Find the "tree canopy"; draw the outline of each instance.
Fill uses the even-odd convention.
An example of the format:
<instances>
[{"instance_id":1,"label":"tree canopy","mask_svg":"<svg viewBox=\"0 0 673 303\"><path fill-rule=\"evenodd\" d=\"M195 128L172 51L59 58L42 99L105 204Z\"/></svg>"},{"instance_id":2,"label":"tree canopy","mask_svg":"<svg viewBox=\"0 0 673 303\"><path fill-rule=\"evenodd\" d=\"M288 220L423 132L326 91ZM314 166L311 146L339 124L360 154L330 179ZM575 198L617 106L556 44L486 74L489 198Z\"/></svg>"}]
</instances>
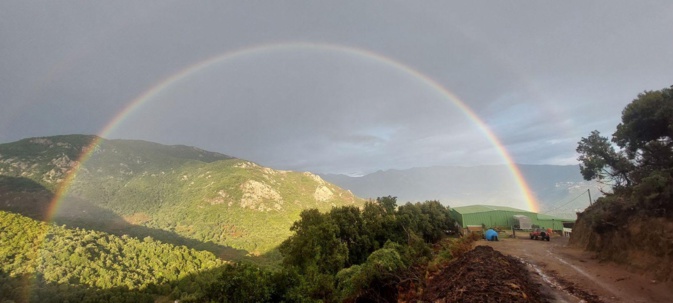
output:
<instances>
[{"instance_id":1,"label":"tree canopy","mask_svg":"<svg viewBox=\"0 0 673 303\"><path fill-rule=\"evenodd\" d=\"M599 131L594 131L587 137L579 140L577 150L579 157L581 173L586 180L598 180L612 184L614 193L639 202L639 206L645 209L656 210L661 213L665 213L667 209L673 209L672 199L673 195L673 86L656 91L645 91L624 108L620 123L610 139L600 135Z\"/></svg>"},{"instance_id":2,"label":"tree canopy","mask_svg":"<svg viewBox=\"0 0 673 303\"><path fill-rule=\"evenodd\" d=\"M455 223L449 216L449 208L435 201L397 205L396 197L387 196L367 203L362 209L354 206L333 207L330 212L321 212L316 209L304 210L290 230L294 233L278 247L284 262L273 267L263 267L247 263L225 264L211 253L163 243L148 236L142 239L124 235L120 237L101 232L61 226L38 221L16 214L0 211L0 242L8 244L0 247L0 300L31 301L78 302L149 302L168 299L178 299L182 302L317 302L396 301L400 285L419 285L425 275L424 270L433 259L431 247L443 238L447 231L455 228ZM36 282L26 288L24 280L32 278Z\"/></svg>"}]
</instances>

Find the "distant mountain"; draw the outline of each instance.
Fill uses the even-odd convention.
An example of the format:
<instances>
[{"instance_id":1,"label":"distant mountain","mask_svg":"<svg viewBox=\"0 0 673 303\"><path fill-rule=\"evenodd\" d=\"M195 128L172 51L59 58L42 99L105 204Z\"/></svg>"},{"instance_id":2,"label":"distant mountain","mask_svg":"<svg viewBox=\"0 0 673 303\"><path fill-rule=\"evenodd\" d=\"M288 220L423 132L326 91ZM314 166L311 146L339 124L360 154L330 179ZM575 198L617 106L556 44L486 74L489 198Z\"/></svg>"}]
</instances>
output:
<instances>
[{"instance_id":1,"label":"distant mountain","mask_svg":"<svg viewBox=\"0 0 673 303\"><path fill-rule=\"evenodd\" d=\"M328 174L321 175L324 179L352 192L358 196L366 198L373 198L385 195L397 196L399 201L414 201L437 200L446 205L457 206L476 204L485 204L521 207L523 205L511 205L516 201L521 200L521 194L508 167L503 165L463 167L453 166L441 166L381 171L359 177ZM587 207L589 203L588 196L578 198L574 201L570 201L590 188L594 199L598 197L599 192L597 183L584 181L577 166L535 165L519 165L520 170L540 204L541 212L573 218L575 209Z\"/></svg>"},{"instance_id":2,"label":"distant mountain","mask_svg":"<svg viewBox=\"0 0 673 303\"><path fill-rule=\"evenodd\" d=\"M316 208L325 211L339 205L360 205L364 202L351 193L325 181L315 174L275 170L244 160L187 146L168 146L144 141L122 140L108 140L86 135L70 135L27 139L0 145L0 209L18 212L39 219L45 219L57 191L78 164L78 160L83 152L90 152L91 156L81 166L55 213L55 222L118 234L127 234L138 237L151 236L157 240L214 251L225 257L239 257L247 253L260 254L268 252L290 235L290 228L303 209ZM99 140L92 150L88 150L91 143Z\"/></svg>"}]
</instances>

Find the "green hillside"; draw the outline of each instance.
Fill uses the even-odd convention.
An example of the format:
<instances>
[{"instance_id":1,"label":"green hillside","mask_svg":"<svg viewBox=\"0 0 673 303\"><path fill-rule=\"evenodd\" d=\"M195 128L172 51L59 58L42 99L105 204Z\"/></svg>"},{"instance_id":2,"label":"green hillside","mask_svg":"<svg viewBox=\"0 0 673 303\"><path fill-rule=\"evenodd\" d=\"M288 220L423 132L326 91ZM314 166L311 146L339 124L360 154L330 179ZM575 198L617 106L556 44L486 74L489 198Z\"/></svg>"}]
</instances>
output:
<instances>
[{"instance_id":1,"label":"green hillside","mask_svg":"<svg viewBox=\"0 0 673 303\"><path fill-rule=\"evenodd\" d=\"M89 159L82 164L55 216L56 222L110 232L118 235L127 234L138 237L151 236L163 241L210 250L226 258L241 257L246 251L255 255L270 252L284 239L290 236L290 227L304 209L315 208L325 212L335 206L353 205L362 206L362 200L310 173L279 171L257 165L251 162L186 146L169 146L142 141L102 139L94 148ZM35 218L43 218L54 193L77 164L80 155L98 137L81 135L70 135L40 138L33 138L0 145L0 197L4 197L1 208L20 212Z\"/></svg>"},{"instance_id":2,"label":"green hillside","mask_svg":"<svg viewBox=\"0 0 673 303\"><path fill-rule=\"evenodd\" d=\"M125 236L119 237L101 232L69 228L37 221L17 214L0 211L0 269L0 300L9 299L20 302L26 301L57 302L107 301L112 297L118 302L153 301L153 297L172 295L180 298L182 292L198 293L199 289L190 289L190 285L203 284L202 280L213 280L224 263L211 253L163 243L148 237L142 240Z\"/></svg>"},{"instance_id":3,"label":"green hillside","mask_svg":"<svg viewBox=\"0 0 673 303\"><path fill-rule=\"evenodd\" d=\"M430 273L471 247L472 238L448 239L445 234L455 226L449 215L449 209L434 201L396 206L396 198L388 196L366 203L362 209L354 206L337 207L322 213L315 209L304 210L292 227L293 233L279 247L283 262L273 267L263 267L245 262L225 263L211 253L168 244L149 237L142 239L47 223L9 212L0 211L0 280L0 302L175 302L308 302L394 302L401 295L417 293Z\"/></svg>"}]
</instances>

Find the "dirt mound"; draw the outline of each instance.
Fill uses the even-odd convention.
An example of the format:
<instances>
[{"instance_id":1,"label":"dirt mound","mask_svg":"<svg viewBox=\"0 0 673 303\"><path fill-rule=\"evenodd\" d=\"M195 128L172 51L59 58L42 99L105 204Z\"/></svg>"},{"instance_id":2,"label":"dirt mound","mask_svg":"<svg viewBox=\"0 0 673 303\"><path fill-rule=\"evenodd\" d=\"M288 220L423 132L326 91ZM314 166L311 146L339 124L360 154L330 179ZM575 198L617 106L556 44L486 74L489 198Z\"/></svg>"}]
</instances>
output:
<instances>
[{"instance_id":1,"label":"dirt mound","mask_svg":"<svg viewBox=\"0 0 673 303\"><path fill-rule=\"evenodd\" d=\"M540 285L536 283L530 278L529 273L521 262L511 256L506 256L490 247L486 246L477 246L474 250L470 251L441 270L435 275L429 278L425 289L420 300L424 302L549 302L549 298L545 296L539 291Z\"/></svg>"},{"instance_id":2,"label":"dirt mound","mask_svg":"<svg viewBox=\"0 0 673 303\"><path fill-rule=\"evenodd\" d=\"M609 204L602 201L596 203L579 215L571 236L569 244L573 246L582 248L596 253L599 259L612 261L626 266L631 270L635 272L652 274L657 280L666 281L673 281L673 273L670 269L673 265L673 217L654 217L627 209L620 209L616 202Z\"/></svg>"}]
</instances>

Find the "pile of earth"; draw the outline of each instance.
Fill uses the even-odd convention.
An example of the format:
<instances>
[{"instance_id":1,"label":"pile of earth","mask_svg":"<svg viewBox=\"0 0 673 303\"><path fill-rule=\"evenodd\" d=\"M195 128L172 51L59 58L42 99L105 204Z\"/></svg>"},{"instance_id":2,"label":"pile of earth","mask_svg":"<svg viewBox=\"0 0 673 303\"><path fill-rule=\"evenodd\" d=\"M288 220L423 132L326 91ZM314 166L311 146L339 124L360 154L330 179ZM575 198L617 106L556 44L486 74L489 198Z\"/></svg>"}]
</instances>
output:
<instances>
[{"instance_id":1,"label":"pile of earth","mask_svg":"<svg viewBox=\"0 0 673 303\"><path fill-rule=\"evenodd\" d=\"M600 260L608 260L624 265L633 272L652 274L659 281L673 281L673 252L673 214L658 217L645 212L652 211L634 206L634 202L623 199L614 201L604 200L599 200L583 212L579 213L569 242L571 246L579 247L594 252Z\"/></svg>"},{"instance_id":2,"label":"pile of earth","mask_svg":"<svg viewBox=\"0 0 673 303\"><path fill-rule=\"evenodd\" d=\"M434 275L428 278L427 285L419 300L423 302L550 302L549 297L543 295L540 291L540 285L532 280L524 264L515 258L503 254L487 246L478 246L472 250L466 253L461 257L453 261Z\"/></svg>"}]
</instances>

